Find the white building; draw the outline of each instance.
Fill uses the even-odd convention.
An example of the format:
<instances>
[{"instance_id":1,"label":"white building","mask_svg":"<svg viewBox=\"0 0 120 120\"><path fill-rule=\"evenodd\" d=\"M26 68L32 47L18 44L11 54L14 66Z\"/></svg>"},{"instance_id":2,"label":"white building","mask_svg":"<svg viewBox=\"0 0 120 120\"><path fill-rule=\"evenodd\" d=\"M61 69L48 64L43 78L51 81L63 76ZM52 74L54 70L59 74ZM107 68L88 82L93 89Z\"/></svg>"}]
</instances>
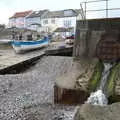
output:
<instances>
[{"instance_id":1,"label":"white building","mask_svg":"<svg viewBox=\"0 0 120 120\"><path fill-rule=\"evenodd\" d=\"M78 14L79 16L80 10L78 9L73 10L75 9L66 9L68 10L54 11L50 11L43 16L41 20L41 24L42 28L41 26L41 31L49 32L53 32L54 31L58 28L71 28L75 29L73 31L75 31L76 22L77 18Z\"/></svg>"},{"instance_id":2,"label":"white building","mask_svg":"<svg viewBox=\"0 0 120 120\"><path fill-rule=\"evenodd\" d=\"M33 11L25 11L23 12L16 12L13 16L9 18L9 25L10 29L12 27L22 28L26 28L26 17L30 15L32 12Z\"/></svg>"},{"instance_id":3,"label":"white building","mask_svg":"<svg viewBox=\"0 0 120 120\"><path fill-rule=\"evenodd\" d=\"M48 32L52 32L56 31L57 32L56 30L62 28L69 29L69 30L71 29L72 31L67 31L72 33L71 34L75 32L76 23L77 17L78 17L80 13L80 9L66 9L68 10L52 11L44 10L36 11L32 11L18 12L14 14L10 19L9 17L9 27L25 28L38 31L38 32L42 32L44 33ZM64 29L60 29L62 30Z\"/></svg>"},{"instance_id":4,"label":"white building","mask_svg":"<svg viewBox=\"0 0 120 120\"><path fill-rule=\"evenodd\" d=\"M30 15L26 17L26 27L29 29L39 31L39 30L41 26L41 20L42 16L43 16L49 11L47 10L41 10L39 11L35 11L31 13L33 14L30 14Z\"/></svg>"}]
</instances>

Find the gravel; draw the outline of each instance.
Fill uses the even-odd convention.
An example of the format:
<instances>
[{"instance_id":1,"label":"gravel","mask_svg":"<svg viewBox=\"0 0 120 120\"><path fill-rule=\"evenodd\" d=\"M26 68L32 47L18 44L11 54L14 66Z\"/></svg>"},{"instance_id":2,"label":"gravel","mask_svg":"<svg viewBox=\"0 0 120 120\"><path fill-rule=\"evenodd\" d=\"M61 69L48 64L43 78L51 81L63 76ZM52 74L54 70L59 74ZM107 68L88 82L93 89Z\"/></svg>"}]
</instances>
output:
<instances>
[{"instance_id":1,"label":"gravel","mask_svg":"<svg viewBox=\"0 0 120 120\"><path fill-rule=\"evenodd\" d=\"M50 56L46 56L39 60L36 65L24 72L24 73L12 75L0 75L0 120L73 120L73 118L75 111L75 106L54 105L53 94L53 88L56 77L60 76L60 75L64 74L71 68L73 59L70 57L64 57Z\"/></svg>"}]
</instances>

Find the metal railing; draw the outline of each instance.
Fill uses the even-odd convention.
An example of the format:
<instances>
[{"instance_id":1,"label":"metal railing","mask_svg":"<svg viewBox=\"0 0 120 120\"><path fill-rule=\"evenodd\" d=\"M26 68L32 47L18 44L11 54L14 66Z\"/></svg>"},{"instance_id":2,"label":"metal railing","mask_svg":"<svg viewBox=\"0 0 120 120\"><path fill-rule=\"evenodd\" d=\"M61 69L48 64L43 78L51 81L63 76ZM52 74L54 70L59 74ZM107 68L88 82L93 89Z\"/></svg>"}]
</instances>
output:
<instances>
[{"instance_id":1,"label":"metal railing","mask_svg":"<svg viewBox=\"0 0 120 120\"><path fill-rule=\"evenodd\" d=\"M82 19L87 19L87 17L88 11L90 15L90 12L96 12L105 11L106 13L105 14L105 18L108 18L109 16L109 11L120 10L120 8L109 8L109 1L111 0L94 0L92 1L81 2L80 4L81 12ZM87 9L88 2L89 3L93 4L96 3L100 3L101 2L105 2L105 8L103 9L94 9L96 10L91 9ZM120 17L120 16L119 15L119 17Z\"/></svg>"}]
</instances>

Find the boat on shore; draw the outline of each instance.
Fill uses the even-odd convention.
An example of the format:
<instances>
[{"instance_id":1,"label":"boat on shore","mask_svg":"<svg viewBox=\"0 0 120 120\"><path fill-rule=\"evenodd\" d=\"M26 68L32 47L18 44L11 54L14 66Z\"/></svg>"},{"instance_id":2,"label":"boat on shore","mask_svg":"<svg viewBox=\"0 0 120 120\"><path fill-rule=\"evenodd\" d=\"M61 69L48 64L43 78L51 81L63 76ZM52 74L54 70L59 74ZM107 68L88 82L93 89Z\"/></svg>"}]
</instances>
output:
<instances>
[{"instance_id":1,"label":"boat on shore","mask_svg":"<svg viewBox=\"0 0 120 120\"><path fill-rule=\"evenodd\" d=\"M0 44L10 44L12 40L6 39L0 39Z\"/></svg>"},{"instance_id":2,"label":"boat on shore","mask_svg":"<svg viewBox=\"0 0 120 120\"><path fill-rule=\"evenodd\" d=\"M44 47L48 46L49 42L48 37L44 37L44 38L39 40L33 41L18 41L14 40L11 42L12 46L14 49L16 53L23 53L23 52L32 50Z\"/></svg>"}]
</instances>

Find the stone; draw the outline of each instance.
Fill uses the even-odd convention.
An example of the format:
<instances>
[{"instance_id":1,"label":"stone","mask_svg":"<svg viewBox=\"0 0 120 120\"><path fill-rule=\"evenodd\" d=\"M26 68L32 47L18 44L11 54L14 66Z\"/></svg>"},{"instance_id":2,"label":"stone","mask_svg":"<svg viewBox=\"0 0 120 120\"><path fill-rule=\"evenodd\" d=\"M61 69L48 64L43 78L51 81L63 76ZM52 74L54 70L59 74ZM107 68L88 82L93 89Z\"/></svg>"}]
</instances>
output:
<instances>
[{"instance_id":1,"label":"stone","mask_svg":"<svg viewBox=\"0 0 120 120\"><path fill-rule=\"evenodd\" d=\"M69 64L70 69L66 71L66 73L61 76L57 77L55 82L57 86L62 87L60 88L73 89L80 89L85 91L87 90L87 86L88 82L92 75L94 71L94 69L98 61L97 59L88 60L82 59L79 61L75 60L74 62L74 59L70 65Z\"/></svg>"},{"instance_id":2,"label":"stone","mask_svg":"<svg viewBox=\"0 0 120 120\"><path fill-rule=\"evenodd\" d=\"M95 68L96 64L98 61L97 59L91 60L93 61L87 60L83 60L81 59L80 61L76 60L74 60L69 64L69 68L71 69L67 69L67 71L62 75L56 78L54 89L54 103L65 104L73 104L71 105L76 104L74 105L79 104L83 104L85 100L86 102L88 95L88 91L87 93L89 79L90 79L94 71L94 66Z\"/></svg>"},{"instance_id":3,"label":"stone","mask_svg":"<svg viewBox=\"0 0 120 120\"><path fill-rule=\"evenodd\" d=\"M120 109L119 111L120 107L120 103L116 103L106 106L102 107L98 106L94 106L89 104L85 104L78 108L76 114L74 118L74 120L120 120Z\"/></svg>"}]
</instances>

